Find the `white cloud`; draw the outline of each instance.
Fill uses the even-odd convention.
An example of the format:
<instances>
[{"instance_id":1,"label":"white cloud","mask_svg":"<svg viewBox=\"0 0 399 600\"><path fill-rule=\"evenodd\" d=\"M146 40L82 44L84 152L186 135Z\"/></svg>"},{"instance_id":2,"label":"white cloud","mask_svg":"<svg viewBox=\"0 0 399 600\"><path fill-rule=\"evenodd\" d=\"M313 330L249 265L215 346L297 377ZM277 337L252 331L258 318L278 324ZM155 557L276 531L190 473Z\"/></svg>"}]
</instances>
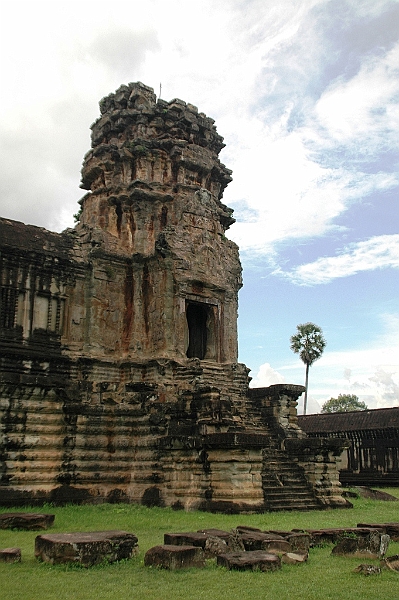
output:
<instances>
[{"instance_id":1,"label":"white cloud","mask_svg":"<svg viewBox=\"0 0 399 600\"><path fill-rule=\"evenodd\" d=\"M360 272L384 268L399 268L399 234L387 235L377 236L361 242L351 244L337 255L332 257L322 257L311 263L299 266L293 271L287 273L279 272L295 283L305 285L312 285L328 283L337 278L350 276Z\"/></svg>"},{"instance_id":2,"label":"white cloud","mask_svg":"<svg viewBox=\"0 0 399 600\"><path fill-rule=\"evenodd\" d=\"M365 62L358 73L348 81L341 78L333 82L331 86L327 89L315 106L316 117L324 128L324 132L339 143L358 143L360 139L367 144L367 151L370 152L382 146L387 147L389 142L398 145L397 133L399 124L398 98L399 90L399 44L381 57L373 57Z\"/></svg>"},{"instance_id":3,"label":"white cloud","mask_svg":"<svg viewBox=\"0 0 399 600\"><path fill-rule=\"evenodd\" d=\"M274 384L285 383L284 376L274 369L273 369L269 363L265 363L260 366L258 373L255 378L251 382L251 387L267 387Z\"/></svg>"},{"instance_id":4,"label":"white cloud","mask_svg":"<svg viewBox=\"0 0 399 600\"><path fill-rule=\"evenodd\" d=\"M96 37L86 49L86 60L102 68L107 72L109 78L113 78L118 77L121 83L130 81L131 74L140 69L145 62L149 53L158 53L161 49L157 33L154 29L148 29L142 30L124 26L116 27L114 29L101 32Z\"/></svg>"},{"instance_id":5,"label":"white cloud","mask_svg":"<svg viewBox=\"0 0 399 600\"><path fill-rule=\"evenodd\" d=\"M293 129L290 121L295 104L289 99L280 117L267 121L268 113L238 125L240 141L246 140L242 148L232 148L236 153L232 160L234 179L225 196L234 207L234 198L243 201L256 212L257 218L248 222L241 219L230 235L242 249L268 254L270 245L285 239L312 238L322 235L334 228L334 221L355 202L363 202L372 194L398 187L398 177L388 169L385 173L380 167L371 170L369 162L376 160L381 152L393 152L398 143L399 117L398 103L399 81L397 65L399 61L399 44L384 55L368 59L357 74L348 80L341 78L335 79L313 106L307 100L304 124ZM238 215L240 205L237 201Z\"/></svg>"},{"instance_id":6,"label":"white cloud","mask_svg":"<svg viewBox=\"0 0 399 600\"><path fill-rule=\"evenodd\" d=\"M369 381L377 386L381 400L389 406L393 403L393 405L399 405L399 376L398 372L393 371L385 372L382 368L378 368L375 373L374 376L369 378Z\"/></svg>"},{"instance_id":7,"label":"white cloud","mask_svg":"<svg viewBox=\"0 0 399 600\"><path fill-rule=\"evenodd\" d=\"M241 216L239 201L236 206L236 211L239 219L229 235L239 246L242 251L256 252L266 255L270 252L271 246L284 240L307 239L319 237L339 228L334 224L335 220L357 200L368 197L372 193L391 189L397 182L394 176L382 173L370 174L347 171L343 169L325 168L308 157L304 145L292 134L287 138L283 138L277 142L238 154L239 161L234 172L238 172L237 183L233 182L226 195L226 200L230 205L235 206L234 200L230 202L231 194L238 196L253 213L250 222ZM265 185L261 187L255 173L265 172ZM290 163L295 151L295 159Z\"/></svg>"},{"instance_id":8,"label":"white cloud","mask_svg":"<svg viewBox=\"0 0 399 600\"><path fill-rule=\"evenodd\" d=\"M266 56L267 72L261 91L265 98L271 97L275 102L264 107L250 123L247 119L234 124L240 140L245 142L239 149L235 144L228 154L228 163L233 169L234 179L226 193L226 200L235 207L240 216L240 202L256 212L249 221L242 217L230 234L244 251L268 254L272 246L283 240L312 238L323 235L335 228L335 221L355 202L366 202L370 196L398 186L398 177L387 168L385 173L382 166L374 167L369 162L377 161L380 153L393 152L398 143L399 44L387 52L365 53L365 61L354 75L348 78L348 74L338 75L321 93L320 97L314 103L306 88L312 76L317 80L318 59L324 56L323 41L311 27L305 45L295 40L295 47L291 49L287 43L279 54L275 52ZM278 75L279 64L288 78L292 89L284 85ZM362 7L366 14L376 9L371 5ZM226 118L224 124L229 132L229 123ZM309 47L318 49L309 55ZM284 71L288 60L290 72ZM279 92L275 96L275 86L279 86ZM280 65L283 56L286 61Z\"/></svg>"}]
</instances>

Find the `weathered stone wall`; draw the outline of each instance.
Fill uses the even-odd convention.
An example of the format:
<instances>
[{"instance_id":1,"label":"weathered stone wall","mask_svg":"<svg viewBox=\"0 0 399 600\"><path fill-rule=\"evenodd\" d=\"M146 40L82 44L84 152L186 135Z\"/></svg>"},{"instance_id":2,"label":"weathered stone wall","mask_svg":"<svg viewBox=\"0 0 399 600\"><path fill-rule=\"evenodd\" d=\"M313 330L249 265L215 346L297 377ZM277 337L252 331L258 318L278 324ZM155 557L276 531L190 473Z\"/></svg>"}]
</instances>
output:
<instances>
[{"instance_id":1,"label":"weathered stone wall","mask_svg":"<svg viewBox=\"0 0 399 600\"><path fill-rule=\"evenodd\" d=\"M355 411L347 413L328 413L316 415L306 415L299 418L302 428L315 437L341 438L348 441L348 446L343 454L340 472L340 480L343 485L382 486L399 486L399 407L359 411Z\"/></svg>"},{"instance_id":2,"label":"weathered stone wall","mask_svg":"<svg viewBox=\"0 0 399 600\"><path fill-rule=\"evenodd\" d=\"M82 187L89 192L83 197L80 223L60 235L0 218L1 301L0 313L0 503L123 501L211 510L248 511L282 508L272 497L273 474L282 464L302 490L304 506L343 505L340 493L314 495L314 455L299 468L285 445L287 440L305 437L296 423L296 400L303 390L301 386L275 386L261 390L249 390L248 369L237 362L237 305L242 273L237 246L224 235L233 221L232 212L220 200L232 173L217 158L223 143L212 121L194 107L179 100L157 102L152 89L139 83L126 85L100 102L101 116L92 127L92 148L83 160ZM324 471L327 483L336 477L332 460Z\"/></svg>"}]
</instances>

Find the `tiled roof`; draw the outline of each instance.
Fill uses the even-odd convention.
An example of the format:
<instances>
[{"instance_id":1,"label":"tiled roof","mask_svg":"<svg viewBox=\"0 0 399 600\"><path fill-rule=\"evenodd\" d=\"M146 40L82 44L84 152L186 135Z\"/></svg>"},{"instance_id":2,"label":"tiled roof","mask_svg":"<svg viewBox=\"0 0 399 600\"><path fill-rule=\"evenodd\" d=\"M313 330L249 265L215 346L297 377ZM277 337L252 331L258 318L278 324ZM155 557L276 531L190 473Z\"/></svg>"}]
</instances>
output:
<instances>
[{"instance_id":1,"label":"tiled roof","mask_svg":"<svg viewBox=\"0 0 399 600\"><path fill-rule=\"evenodd\" d=\"M298 423L301 429L307 433L338 432L378 429L399 428L399 406L393 408L389 408L361 411L334 413L303 415L298 415Z\"/></svg>"}]
</instances>

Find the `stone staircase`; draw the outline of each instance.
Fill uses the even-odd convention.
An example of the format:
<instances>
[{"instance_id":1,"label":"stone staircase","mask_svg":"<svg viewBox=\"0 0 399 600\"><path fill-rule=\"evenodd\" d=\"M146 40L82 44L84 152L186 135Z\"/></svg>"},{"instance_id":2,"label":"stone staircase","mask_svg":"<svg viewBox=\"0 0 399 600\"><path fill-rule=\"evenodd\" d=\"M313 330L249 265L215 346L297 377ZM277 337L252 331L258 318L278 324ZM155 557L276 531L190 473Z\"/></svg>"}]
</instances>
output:
<instances>
[{"instance_id":1,"label":"stone staircase","mask_svg":"<svg viewBox=\"0 0 399 600\"><path fill-rule=\"evenodd\" d=\"M322 507L315 497L309 485L301 468L287 456L285 452L276 448L268 449L265 457L262 474L262 483L264 494L265 505L268 511L295 510L302 511L321 509Z\"/></svg>"}]
</instances>

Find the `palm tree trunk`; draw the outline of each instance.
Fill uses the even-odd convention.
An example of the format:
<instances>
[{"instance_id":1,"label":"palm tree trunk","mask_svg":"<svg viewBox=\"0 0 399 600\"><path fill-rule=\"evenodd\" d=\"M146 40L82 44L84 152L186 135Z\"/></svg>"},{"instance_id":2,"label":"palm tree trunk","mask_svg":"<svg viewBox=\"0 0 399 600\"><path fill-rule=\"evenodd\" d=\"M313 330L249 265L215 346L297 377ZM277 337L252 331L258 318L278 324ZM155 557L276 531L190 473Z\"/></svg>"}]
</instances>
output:
<instances>
[{"instance_id":1,"label":"palm tree trunk","mask_svg":"<svg viewBox=\"0 0 399 600\"><path fill-rule=\"evenodd\" d=\"M304 407L303 414L306 415L307 408L307 404L308 386L309 366L309 365L307 362L306 367L305 388Z\"/></svg>"}]
</instances>

